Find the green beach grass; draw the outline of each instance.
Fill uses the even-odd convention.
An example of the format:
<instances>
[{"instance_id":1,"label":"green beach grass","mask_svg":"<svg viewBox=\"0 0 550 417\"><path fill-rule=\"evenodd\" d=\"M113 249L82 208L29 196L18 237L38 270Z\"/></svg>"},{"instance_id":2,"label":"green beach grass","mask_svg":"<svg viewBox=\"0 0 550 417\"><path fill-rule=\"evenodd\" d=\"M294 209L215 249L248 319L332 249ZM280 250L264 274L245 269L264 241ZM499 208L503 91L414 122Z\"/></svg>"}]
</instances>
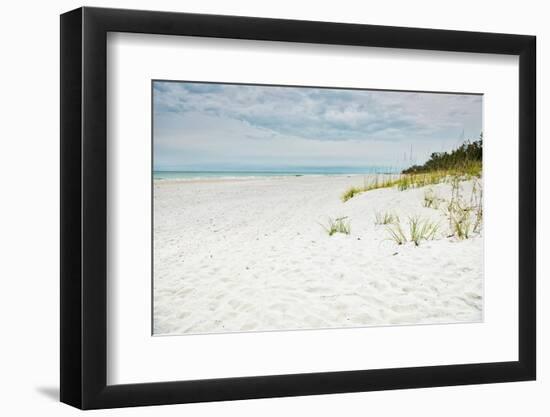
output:
<instances>
[{"instance_id":1,"label":"green beach grass","mask_svg":"<svg viewBox=\"0 0 550 417\"><path fill-rule=\"evenodd\" d=\"M482 154L483 138L481 134L477 141L467 141L457 148L449 152L432 153L426 164L412 166L404 170L398 175L375 175L368 183L366 178L362 187L352 186L341 195L341 199L344 203L359 194L378 189L397 187L401 191L413 188L419 188L444 182L465 181L482 177Z\"/></svg>"},{"instance_id":2,"label":"green beach grass","mask_svg":"<svg viewBox=\"0 0 550 417\"><path fill-rule=\"evenodd\" d=\"M346 216L334 219L330 218L328 220L328 224L326 225L320 224L330 237L336 233L340 233L344 234L349 235L351 231L351 223Z\"/></svg>"}]
</instances>

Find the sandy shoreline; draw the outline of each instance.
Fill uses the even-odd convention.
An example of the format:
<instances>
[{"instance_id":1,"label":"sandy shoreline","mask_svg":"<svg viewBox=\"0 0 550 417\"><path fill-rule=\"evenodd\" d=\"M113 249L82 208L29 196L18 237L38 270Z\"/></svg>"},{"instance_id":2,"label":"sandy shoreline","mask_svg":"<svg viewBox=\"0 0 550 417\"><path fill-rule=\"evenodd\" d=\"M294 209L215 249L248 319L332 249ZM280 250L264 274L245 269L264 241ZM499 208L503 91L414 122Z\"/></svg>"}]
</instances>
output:
<instances>
[{"instance_id":1,"label":"sandy shoreline","mask_svg":"<svg viewBox=\"0 0 550 417\"><path fill-rule=\"evenodd\" d=\"M366 177L367 178L371 175L355 174L335 174L331 175L309 174L306 175L302 174L297 174L293 175L256 176L228 177L221 176L219 177L196 177L173 179L175 178L168 178L154 179L154 183L159 186L161 185L194 184L209 184L233 182L242 182L268 180L273 181L283 180L291 178L300 178L305 176L309 179L316 178L325 178L329 177L336 178L349 178L360 179L362 183ZM355 184L360 182L354 181Z\"/></svg>"},{"instance_id":2,"label":"sandy shoreline","mask_svg":"<svg viewBox=\"0 0 550 417\"><path fill-rule=\"evenodd\" d=\"M163 180L154 182L154 334L208 333L346 327L401 324L474 322L482 320L483 292L483 240L480 235L462 241L447 237L446 220L441 210L423 207L424 188L401 191L395 189L380 189L361 194L344 203L339 198L350 185L363 185L364 176L307 176L264 177L241 179ZM408 216L419 215L440 223L441 231L437 240L423 242L418 248L411 243L399 246L390 240L385 226L374 224L375 212L391 211L399 215L404 226ZM351 223L351 233L328 236L322 226L328 219L347 216ZM430 187L443 198L451 193L448 183ZM472 183L465 182L461 184L466 194Z\"/></svg>"}]
</instances>

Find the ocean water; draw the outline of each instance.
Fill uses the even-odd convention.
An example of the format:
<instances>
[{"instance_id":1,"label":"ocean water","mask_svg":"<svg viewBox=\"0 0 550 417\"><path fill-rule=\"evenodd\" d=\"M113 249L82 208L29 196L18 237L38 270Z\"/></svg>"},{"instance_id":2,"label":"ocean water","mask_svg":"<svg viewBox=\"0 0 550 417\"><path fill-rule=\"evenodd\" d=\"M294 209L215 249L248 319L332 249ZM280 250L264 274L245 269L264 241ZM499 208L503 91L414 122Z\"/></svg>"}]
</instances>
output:
<instances>
[{"instance_id":1,"label":"ocean water","mask_svg":"<svg viewBox=\"0 0 550 417\"><path fill-rule=\"evenodd\" d=\"M251 170L243 171L231 171L227 170L213 171L153 171L153 180L188 179L224 178L229 179L233 178L287 176L296 176L313 175L317 176L326 175L355 175L378 174L391 174L400 172L402 168L384 167L377 166L375 167L349 168L307 168L283 170L263 170L255 171Z\"/></svg>"}]
</instances>

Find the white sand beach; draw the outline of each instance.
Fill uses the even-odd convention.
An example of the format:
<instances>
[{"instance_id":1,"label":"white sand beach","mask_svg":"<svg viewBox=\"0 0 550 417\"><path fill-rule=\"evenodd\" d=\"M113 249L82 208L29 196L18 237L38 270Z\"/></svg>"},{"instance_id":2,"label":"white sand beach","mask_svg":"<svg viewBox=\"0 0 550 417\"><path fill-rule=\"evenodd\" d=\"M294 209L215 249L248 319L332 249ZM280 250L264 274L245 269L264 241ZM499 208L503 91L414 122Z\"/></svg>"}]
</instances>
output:
<instances>
[{"instance_id":1,"label":"white sand beach","mask_svg":"<svg viewBox=\"0 0 550 417\"><path fill-rule=\"evenodd\" d=\"M450 184L400 191L395 188L367 191L343 203L340 197L351 185L363 185L364 176L306 176L224 179L184 180L159 180L154 182L154 335L355 327L381 325L473 322L483 320L483 238L479 234L463 240L449 236L448 222L442 210L422 206L425 191L430 188L442 198L449 198ZM422 241L419 247L410 242L400 246L390 239L386 225L375 225L375 213L389 211L398 214L404 231L408 231L407 218L416 215L431 219L440 225L436 240ZM352 233L329 235L320 224L345 215L350 223ZM460 183L467 195L472 181Z\"/></svg>"}]
</instances>

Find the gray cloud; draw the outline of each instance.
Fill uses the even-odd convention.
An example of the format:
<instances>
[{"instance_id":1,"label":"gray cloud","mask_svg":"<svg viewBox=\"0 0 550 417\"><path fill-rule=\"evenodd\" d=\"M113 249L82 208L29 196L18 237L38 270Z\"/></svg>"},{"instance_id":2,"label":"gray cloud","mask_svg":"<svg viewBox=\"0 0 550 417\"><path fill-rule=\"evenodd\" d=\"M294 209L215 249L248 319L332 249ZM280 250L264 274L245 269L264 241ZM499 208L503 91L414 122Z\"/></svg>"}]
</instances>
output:
<instances>
[{"instance_id":1,"label":"gray cloud","mask_svg":"<svg viewBox=\"0 0 550 417\"><path fill-rule=\"evenodd\" d=\"M156 165L162 164L162 159L171 159L184 148L195 149L196 157L217 154L212 144L215 140L218 147L230 147L238 142L241 146L258 147L256 158L267 157L261 150L265 141L272 141L268 148L271 154L284 154L282 146L288 146L291 140L304 145L309 151L322 142L328 142L321 148L328 149L336 145L357 153L357 148L362 146L370 152L361 152L363 158L376 155L377 161L396 159L413 143L417 149L427 149L418 158L425 158L429 153L454 146L464 130L466 137L476 138L482 130L482 97L477 95L440 94L362 90L280 87L156 81L154 85L155 145ZM207 146L199 152L192 145L198 141ZM298 158L293 154L294 159L305 162L308 150L304 149L305 154ZM378 152L371 152L376 146ZM221 161L224 155L218 155Z\"/></svg>"}]
</instances>

